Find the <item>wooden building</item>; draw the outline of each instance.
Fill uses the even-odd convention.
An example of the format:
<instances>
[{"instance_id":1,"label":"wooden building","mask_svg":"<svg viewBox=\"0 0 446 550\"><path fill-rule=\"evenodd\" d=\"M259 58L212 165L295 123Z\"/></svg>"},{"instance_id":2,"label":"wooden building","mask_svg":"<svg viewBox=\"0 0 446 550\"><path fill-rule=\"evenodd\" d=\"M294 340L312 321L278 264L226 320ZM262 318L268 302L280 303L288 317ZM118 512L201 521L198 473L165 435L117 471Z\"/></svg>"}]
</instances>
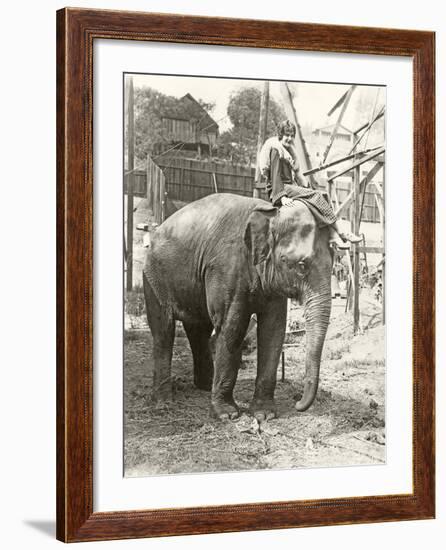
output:
<instances>
[{"instance_id":1,"label":"wooden building","mask_svg":"<svg viewBox=\"0 0 446 550\"><path fill-rule=\"evenodd\" d=\"M195 156L199 158L213 155L211 150L215 147L219 131L219 128L217 123L191 94L187 93L186 95L172 103L161 112L161 117L163 132L163 142L155 144L154 151L155 154L160 154L176 145L181 145L182 156Z\"/></svg>"}]
</instances>

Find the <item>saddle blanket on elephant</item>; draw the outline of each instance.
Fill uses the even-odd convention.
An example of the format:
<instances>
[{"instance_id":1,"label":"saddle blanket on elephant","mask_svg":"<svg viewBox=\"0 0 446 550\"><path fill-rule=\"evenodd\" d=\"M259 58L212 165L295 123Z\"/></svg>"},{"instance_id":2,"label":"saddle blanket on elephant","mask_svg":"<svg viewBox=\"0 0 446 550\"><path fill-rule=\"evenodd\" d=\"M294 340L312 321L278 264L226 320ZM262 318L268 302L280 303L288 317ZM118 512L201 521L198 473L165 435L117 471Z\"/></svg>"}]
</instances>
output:
<instances>
[{"instance_id":1,"label":"saddle blanket on elephant","mask_svg":"<svg viewBox=\"0 0 446 550\"><path fill-rule=\"evenodd\" d=\"M334 223L337 221L337 217L333 210L333 209L326 194L318 190L314 190L310 188L305 188L297 185L285 184L284 186L287 197L303 202L310 210L314 216L319 227L323 227Z\"/></svg>"}]
</instances>

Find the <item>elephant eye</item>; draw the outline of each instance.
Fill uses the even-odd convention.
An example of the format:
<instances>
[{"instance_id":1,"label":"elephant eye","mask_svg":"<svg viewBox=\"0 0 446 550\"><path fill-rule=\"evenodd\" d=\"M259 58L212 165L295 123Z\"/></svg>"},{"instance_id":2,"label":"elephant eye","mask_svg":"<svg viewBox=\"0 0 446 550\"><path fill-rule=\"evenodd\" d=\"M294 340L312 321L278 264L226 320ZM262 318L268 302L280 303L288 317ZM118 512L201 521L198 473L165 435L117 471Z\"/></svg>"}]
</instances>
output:
<instances>
[{"instance_id":1,"label":"elephant eye","mask_svg":"<svg viewBox=\"0 0 446 550\"><path fill-rule=\"evenodd\" d=\"M302 261L298 262L297 266L300 273L305 273L307 269L307 265L305 261Z\"/></svg>"}]
</instances>

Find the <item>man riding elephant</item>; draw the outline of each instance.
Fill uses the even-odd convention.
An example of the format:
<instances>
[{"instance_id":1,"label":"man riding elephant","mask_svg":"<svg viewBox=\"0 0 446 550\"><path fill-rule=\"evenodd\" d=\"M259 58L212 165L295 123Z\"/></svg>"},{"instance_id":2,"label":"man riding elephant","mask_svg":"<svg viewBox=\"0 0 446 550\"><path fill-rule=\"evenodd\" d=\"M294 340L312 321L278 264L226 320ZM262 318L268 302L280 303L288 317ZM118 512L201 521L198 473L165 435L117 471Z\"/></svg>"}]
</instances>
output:
<instances>
[{"instance_id":1,"label":"man riding elephant","mask_svg":"<svg viewBox=\"0 0 446 550\"><path fill-rule=\"evenodd\" d=\"M259 155L260 172L267 182L267 191L272 204L276 206L293 206L293 200L299 200L305 203L312 212L319 226L327 226L329 230L329 242L339 248L349 248L349 242L358 243L363 238L348 232L343 232L338 225L338 220L329 200L321 191L310 188L299 171L299 167L293 145L296 134L296 127L290 120L285 120L278 127L278 135L266 141Z\"/></svg>"}]
</instances>

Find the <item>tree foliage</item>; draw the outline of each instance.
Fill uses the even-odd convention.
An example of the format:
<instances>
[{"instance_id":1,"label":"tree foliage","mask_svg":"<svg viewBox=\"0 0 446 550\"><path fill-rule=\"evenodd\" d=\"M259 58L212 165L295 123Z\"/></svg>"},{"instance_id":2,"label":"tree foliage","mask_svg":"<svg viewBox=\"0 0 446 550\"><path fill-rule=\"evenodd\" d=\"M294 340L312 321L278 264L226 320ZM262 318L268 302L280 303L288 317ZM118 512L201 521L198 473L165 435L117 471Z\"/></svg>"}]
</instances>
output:
<instances>
[{"instance_id":1,"label":"tree foliage","mask_svg":"<svg viewBox=\"0 0 446 550\"><path fill-rule=\"evenodd\" d=\"M255 163L257 150L261 96L260 90L254 87L243 89L233 93L230 98L227 111L232 127L219 135L214 155L221 159L248 165ZM174 97L166 95L150 87L135 88L134 95L135 125L135 157L136 165L144 165L148 154L152 154L156 143L169 143L161 118L167 113L182 119L187 113L187 107ZM267 137L275 134L278 123L286 118L283 108L270 96L268 110ZM206 112L211 113L215 107L215 103L207 102L197 97L197 101Z\"/></svg>"},{"instance_id":2,"label":"tree foliage","mask_svg":"<svg viewBox=\"0 0 446 550\"><path fill-rule=\"evenodd\" d=\"M152 152L155 143L166 141L162 125L162 112L173 105L175 98L168 96L148 87L143 88L135 88L134 95L135 131L135 158L138 164L144 163L148 153Z\"/></svg>"},{"instance_id":3,"label":"tree foliage","mask_svg":"<svg viewBox=\"0 0 446 550\"><path fill-rule=\"evenodd\" d=\"M254 87L250 87L238 91L232 94L229 101L227 112L230 120L232 124L232 128L222 133L218 143L217 153L219 157L229 159L233 162L245 164L253 164L256 158L259 127L261 96L260 90ZM267 137L275 134L278 123L286 118L283 108L270 97L268 108Z\"/></svg>"},{"instance_id":4,"label":"tree foliage","mask_svg":"<svg viewBox=\"0 0 446 550\"><path fill-rule=\"evenodd\" d=\"M189 114L187 104L180 103L178 98L164 94L150 87L135 88L134 95L135 129L135 157L138 164L144 164L148 154L152 153L156 143L168 142L167 135L162 123L162 117L168 114L179 118L183 118ZM206 102L198 98L197 101L209 114L215 107L215 103L210 102Z\"/></svg>"},{"instance_id":5,"label":"tree foliage","mask_svg":"<svg viewBox=\"0 0 446 550\"><path fill-rule=\"evenodd\" d=\"M197 98L197 101L200 105L207 113L211 113L215 108L216 107L216 103L214 102L207 102L201 99L202 98Z\"/></svg>"}]
</instances>

